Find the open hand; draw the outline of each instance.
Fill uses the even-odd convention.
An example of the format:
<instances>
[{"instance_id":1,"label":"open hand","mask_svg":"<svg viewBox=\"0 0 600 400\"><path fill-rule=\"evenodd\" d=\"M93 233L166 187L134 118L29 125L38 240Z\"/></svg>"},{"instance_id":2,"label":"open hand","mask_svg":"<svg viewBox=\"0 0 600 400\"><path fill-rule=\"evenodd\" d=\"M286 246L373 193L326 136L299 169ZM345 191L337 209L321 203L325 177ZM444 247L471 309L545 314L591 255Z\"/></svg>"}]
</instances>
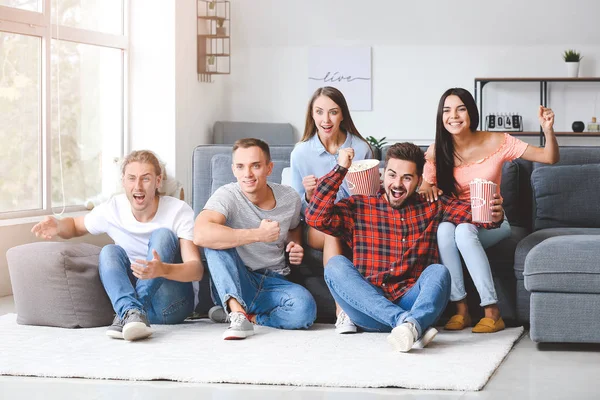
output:
<instances>
[{"instance_id":1,"label":"open hand","mask_svg":"<svg viewBox=\"0 0 600 400\"><path fill-rule=\"evenodd\" d=\"M300 265L303 259L304 251L302 246L292 241L287 244L286 248L286 252L290 253L289 254L289 263L293 265Z\"/></svg>"},{"instance_id":2,"label":"open hand","mask_svg":"<svg viewBox=\"0 0 600 400\"><path fill-rule=\"evenodd\" d=\"M135 260L136 263L132 264L131 267L134 276L139 279L151 279L159 277L164 276L165 272L164 270L165 266L162 262L159 255L156 250L152 249L153 259L149 261L147 260Z\"/></svg>"},{"instance_id":3,"label":"open hand","mask_svg":"<svg viewBox=\"0 0 600 400\"><path fill-rule=\"evenodd\" d=\"M59 222L55 217L51 216L46 216L43 220L34 226L30 231L35 234L37 238L42 238L46 240L51 239L59 234Z\"/></svg>"},{"instance_id":4,"label":"open hand","mask_svg":"<svg viewBox=\"0 0 600 400\"><path fill-rule=\"evenodd\" d=\"M431 187L424 188L420 188L418 192L421 196L422 197L428 199L426 200L430 202L437 201L439 196L443 195L443 191L435 186L429 186Z\"/></svg>"}]
</instances>

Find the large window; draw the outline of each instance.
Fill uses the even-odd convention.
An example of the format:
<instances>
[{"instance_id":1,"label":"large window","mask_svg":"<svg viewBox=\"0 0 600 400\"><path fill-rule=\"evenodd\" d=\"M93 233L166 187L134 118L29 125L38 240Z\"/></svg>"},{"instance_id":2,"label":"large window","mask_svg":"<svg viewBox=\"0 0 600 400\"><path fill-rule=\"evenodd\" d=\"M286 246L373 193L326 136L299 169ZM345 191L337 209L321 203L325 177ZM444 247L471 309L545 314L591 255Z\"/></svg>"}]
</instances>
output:
<instances>
[{"instance_id":1,"label":"large window","mask_svg":"<svg viewBox=\"0 0 600 400\"><path fill-rule=\"evenodd\" d=\"M112 160L123 155L125 131L124 97L127 44L125 21L126 0L0 0L0 218L45 214L55 211L81 209L87 200L103 192L103 186L114 186Z\"/></svg>"}]
</instances>

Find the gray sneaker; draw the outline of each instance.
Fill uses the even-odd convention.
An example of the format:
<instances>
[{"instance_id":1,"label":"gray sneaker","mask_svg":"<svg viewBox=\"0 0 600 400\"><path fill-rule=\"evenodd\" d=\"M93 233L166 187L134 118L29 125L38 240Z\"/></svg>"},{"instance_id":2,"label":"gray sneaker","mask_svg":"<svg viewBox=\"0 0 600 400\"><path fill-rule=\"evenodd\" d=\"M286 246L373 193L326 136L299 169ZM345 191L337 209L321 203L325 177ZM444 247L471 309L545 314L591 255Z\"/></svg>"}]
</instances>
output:
<instances>
[{"instance_id":1,"label":"gray sneaker","mask_svg":"<svg viewBox=\"0 0 600 400\"><path fill-rule=\"evenodd\" d=\"M111 326L109 326L106 332L106 335L112 338L117 339L123 339L123 322L119 317L118 315L115 315Z\"/></svg>"},{"instance_id":2,"label":"gray sneaker","mask_svg":"<svg viewBox=\"0 0 600 400\"><path fill-rule=\"evenodd\" d=\"M426 347L434 338L437 335L438 331L435 327L429 327L424 333L413 345L412 348L415 349L422 349Z\"/></svg>"},{"instance_id":3,"label":"gray sneaker","mask_svg":"<svg viewBox=\"0 0 600 400\"><path fill-rule=\"evenodd\" d=\"M409 322L405 322L397 326L392 330L390 335L387 337L387 341L398 351L402 352L406 352L410 351L418 336L418 332L413 324Z\"/></svg>"},{"instance_id":4,"label":"gray sneaker","mask_svg":"<svg viewBox=\"0 0 600 400\"><path fill-rule=\"evenodd\" d=\"M357 332L357 327L343 310L338 314L335 326L335 332L339 334L352 334Z\"/></svg>"},{"instance_id":5,"label":"gray sneaker","mask_svg":"<svg viewBox=\"0 0 600 400\"><path fill-rule=\"evenodd\" d=\"M253 325L247 318L245 313L240 312L233 312L229 313L230 325L228 329L224 332L223 337L224 340L238 340L243 339L254 334L254 330Z\"/></svg>"},{"instance_id":6,"label":"gray sneaker","mask_svg":"<svg viewBox=\"0 0 600 400\"><path fill-rule=\"evenodd\" d=\"M225 312L224 307L216 305L218 306L214 306L208 311L208 315L209 319L216 323L225 323L230 322L229 317L229 315Z\"/></svg>"},{"instance_id":7,"label":"gray sneaker","mask_svg":"<svg viewBox=\"0 0 600 400\"><path fill-rule=\"evenodd\" d=\"M152 330L145 314L143 314L140 310L134 309L129 309L126 313L123 322L123 330L122 328L123 339L130 341L133 341L146 338L152 334Z\"/></svg>"}]
</instances>

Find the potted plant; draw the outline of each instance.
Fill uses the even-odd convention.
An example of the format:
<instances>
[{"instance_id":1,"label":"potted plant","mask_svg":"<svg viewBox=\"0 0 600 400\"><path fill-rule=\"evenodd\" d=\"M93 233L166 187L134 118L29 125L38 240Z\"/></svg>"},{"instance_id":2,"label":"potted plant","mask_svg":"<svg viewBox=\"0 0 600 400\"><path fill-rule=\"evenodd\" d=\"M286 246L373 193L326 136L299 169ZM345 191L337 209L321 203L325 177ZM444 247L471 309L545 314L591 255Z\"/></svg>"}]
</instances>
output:
<instances>
[{"instance_id":1,"label":"potted plant","mask_svg":"<svg viewBox=\"0 0 600 400\"><path fill-rule=\"evenodd\" d=\"M386 137L383 137L379 140L372 136L369 136L365 138L369 144L372 150L373 154L373 158L380 159L382 154L381 153L382 147L388 143L386 142L385 141Z\"/></svg>"},{"instance_id":2,"label":"potted plant","mask_svg":"<svg viewBox=\"0 0 600 400\"><path fill-rule=\"evenodd\" d=\"M208 16L214 16L216 13L216 1L209 1L208 4Z\"/></svg>"},{"instance_id":3,"label":"potted plant","mask_svg":"<svg viewBox=\"0 0 600 400\"><path fill-rule=\"evenodd\" d=\"M216 72L216 57L213 55L209 55L207 58L207 72Z\"/></svg>"},{"instance_id":4,"label":"potted plant","mask_svg":"<svg viewBox=\"0 0 600 400\"><path fill-rule=\"evenodd\" d=\"M563 54L563 58L567 65L567 69L568 77L578 77L579 68L579 64L582 58L579 52L570 48L569 50L565 50Z\"/></svg>"},{"instance_id":5,"label":"potted plant","mask_svg":"<svg viewBox=\"0 0 600 400\"><path fill-rule=\"evenodd\" d=\"M218 18L217 20L217 24L218 26L216 30L216 34L219 36L226 36L226 29L224 26L225 18Z\"/></svg>"}]
</instances>

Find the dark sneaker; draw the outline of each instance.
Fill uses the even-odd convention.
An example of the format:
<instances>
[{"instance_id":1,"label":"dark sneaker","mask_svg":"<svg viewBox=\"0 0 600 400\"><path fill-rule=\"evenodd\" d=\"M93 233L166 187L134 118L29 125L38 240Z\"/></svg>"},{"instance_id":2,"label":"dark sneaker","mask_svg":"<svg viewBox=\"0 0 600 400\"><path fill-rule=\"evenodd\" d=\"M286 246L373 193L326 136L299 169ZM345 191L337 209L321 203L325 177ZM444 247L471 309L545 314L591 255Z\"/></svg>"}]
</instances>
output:
<instances>
[{"instance_id":1,"label":"dark sneaker","mask_svg":"<svg viewBox=\"0 0 600 400\"><path fill-rule=\"evenodd\" d=\"M413 345L412 348L415 349L422 349L426 347L434 338L437 335L438 331L435 327L429 327L423 334Z\"/></svg>"},{"instance_id":2,"label":"dark sneaker","mask_svg":"<svg viewBox=\"0 0 600 400\"><path fill-rule=\"evenodd\" d=\"M146 338L152 334L152 330L145 314L143 314L140 310L134 309L129 309L126 313L123 322L123 330L122 328L123 339L130 341L133 341Z\"/></svg>"},{"instance_id":3,"label":"dark sneaker","mask_svg":"<svg viewBox=\"0 0 600 400\"><path fill-rule=\"evenodd\" d=\"M348 334L357 333L357 329L356 325L355 325L344 311L342 311L338 314L335 326L335 332L339 334Z\"/></svg>"},{"instance_id":4,"label":"dark sneaker","mask_svg":"<svg viewBox=\"0 0 600 400\"><path fill-rule=\"evenodd\" d=\"M108 336L115 339L123 339L123 322L119 317L118 315L115 315L111 326L107 329L106 334Z\"/></svg>"},{"instance_id":5,"label":"dark sneaker","mask_svg":"<svg viewBox=\"0 0 600 400\"><path fill-rule=\"evenodd\" d=\"M253 324L250 322L245 314L241 312L231 312L229 315L230 325L226 332L223 335L224 340L238 340L243 339L254 334Z\"/></svg>"},{"instance_id":6,"label":"dark sneaker","mask_svg":"<svg viewBox=\"0 0 600 400\"><path fill-rule=\"evenodd\" d=\"M208 311L208 315L209 319L216 323L225 323L230 322L229 317L229 315L225 312L224 307L216 305L218 306L214 306Z\"/></svg>"}]
</instances>

